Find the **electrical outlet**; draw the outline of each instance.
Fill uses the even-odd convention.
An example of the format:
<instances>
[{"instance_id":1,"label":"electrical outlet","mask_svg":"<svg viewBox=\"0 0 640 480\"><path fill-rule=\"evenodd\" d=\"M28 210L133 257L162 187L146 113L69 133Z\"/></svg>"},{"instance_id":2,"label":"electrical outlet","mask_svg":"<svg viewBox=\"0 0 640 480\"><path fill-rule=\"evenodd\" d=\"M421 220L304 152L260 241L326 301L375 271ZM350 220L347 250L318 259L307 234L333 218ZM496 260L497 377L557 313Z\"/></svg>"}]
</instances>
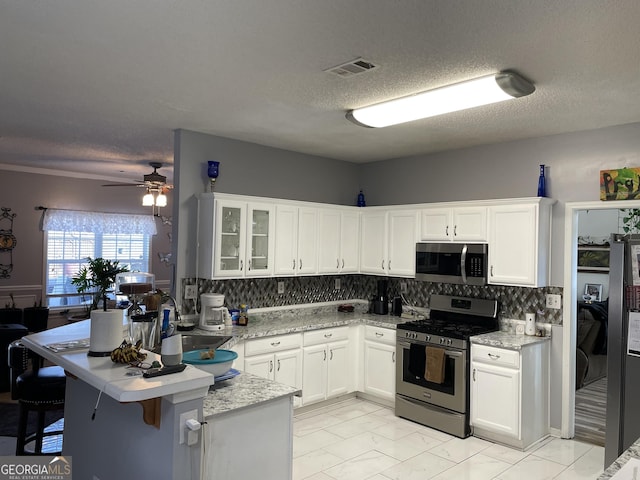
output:
<instances>
[{"instance_id":1,"label":"electrical outlet","mask_svg":"<svg viewBox=\"0 0 640 480\"><path fill-rule=\"evenodd\" d=\"M184 444L187 439L187 434L189 430L187 426L187 421L192 419L197 421L198 414L197 410L191 410L180 415L179 425L180 435L179 444Z\"/></svg>"},{"instance_id":2,"label":"electrical outlet","mask_svg":"<svg viewBox=\"0 0 640 480\"><path fill-rule=\"evenodd\" d=\"M284 294L285 288L285 286L284 281L278 281L277 284L277 293L280 294Z\"/></svg>"},{"instance_id":3,"label":"electrical outlet","mask_svg":"<svg viewBox=\"0 0 640 480\"><path fill-rule=\"evenodd\" d=\"M516 325L516 334L517 334L521 335L525 333L525 328L524 324L519 323L517 324Z\"/></svg>"},{"instance_id":4,"label":"electrical outlet","mask_svg":"<svg viewBox=\"0 0 640 480\"><path fill-rule=\"evenodd\" d=\"M407 286L406 282L400 282L400 291L402 294L406 294L407 292Z\"/></svg>"},{"instance_id":5,"label":"electrical outlet","mask_svg":"<svg viewBox=\"0 0 640 480\"><path fill-rule=\"evenodd\" d=\"M195 285L185 285L185 299L190 300L196 300L197 298L197 286Z\"/></svg>"},{"instance_id":6,"label":"electrical outlet","mask_svg":"<svg viewBox=\"0 0 640 480\"><path fill-rule=\"evenodd\" d=\"M557 294L547 294L546 297L546 308L553 309L561 309L561 295Z\"/></svg>"},{"instance_id":7,"label":"electrical outlet","mask_svg":"<svg viewBox=\"0 0 640 480\"><path fill-rule=\"evenodd\" d=\"M340 290L341 288L341 280L340 278L336 278L334 282L334 290Z\"/></svg>"}]
</instances>

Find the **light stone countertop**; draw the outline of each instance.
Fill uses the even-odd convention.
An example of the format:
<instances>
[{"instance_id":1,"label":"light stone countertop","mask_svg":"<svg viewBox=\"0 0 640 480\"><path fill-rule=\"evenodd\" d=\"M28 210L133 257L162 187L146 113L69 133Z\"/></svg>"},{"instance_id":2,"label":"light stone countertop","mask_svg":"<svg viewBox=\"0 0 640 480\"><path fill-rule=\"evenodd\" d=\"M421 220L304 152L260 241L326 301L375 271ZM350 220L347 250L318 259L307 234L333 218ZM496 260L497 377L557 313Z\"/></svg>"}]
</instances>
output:
<instances>
[{"instance_id":1,"label":"light stone countertop","mask_svg":"<svg viewBox=\"0 0 640 480\"><path fill-rule=\"evenodd\" d=\"M608 480L614 475L627 463L629 459L633 458L640 459L640 439L638 439L626 450L599 476L597 480Z\"/></svg>"},{"instance_id":2,"label":"light stone countertop","mask_svg":"<svg viewBox=\"0 0 640 480\"><path fill-rule=\"evenodd\" d=\"M220 348L231 348L240 341L257 338L316 330L326 328L362 324L394 329L399 324L409 320L389 315L377 315L359 312L356 304L356 311L352 313L337 312L337 304L328 306L274 310L258 313L249 312L249 324L245 326L234 326L215 331L208 331L197 328L190 332L181 332L187 335L218 335L234 337ZM204 414L205 418L256 405L285 396L301 395L301 390L244 372L231 379L218 382L210 390L204 401Z\"/></svg>"},{"instance_id":3,"label":"light stone countertop","mask_svg":"<svg viewBox=\"0 0 640 480\"><path fill-rule=\"evenodd\" d=\"M301 395L301 390L245 372L241 373L232 379L221 381L212 386L207 396L204 400L203 415L205 419L229 412L256 405L285 396Z\"/></svg>"},{"instance_id":4,"label":"light stone countertop","mask_svg":"<svg viewBox=\"0 0 640 480\"><path fill-rule=\"evenodd\" d=\"M535 336L531 336L500 331L488 333L474 336L470 338L471 344L484 345L513 350L520 350L525 346L551 340L550 336L541 337Z\"/></svg>"}]
</instances>

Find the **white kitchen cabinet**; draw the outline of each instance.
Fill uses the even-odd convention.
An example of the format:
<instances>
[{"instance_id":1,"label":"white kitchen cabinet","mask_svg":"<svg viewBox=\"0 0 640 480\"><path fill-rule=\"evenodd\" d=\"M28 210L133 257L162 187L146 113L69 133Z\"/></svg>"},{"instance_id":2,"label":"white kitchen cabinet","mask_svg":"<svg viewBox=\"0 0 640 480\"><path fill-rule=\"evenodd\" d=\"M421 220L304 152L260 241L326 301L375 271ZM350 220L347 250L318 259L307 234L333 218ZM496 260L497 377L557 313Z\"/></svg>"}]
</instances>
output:
<instances>
[{"instance_id":1,"label":"white kitchen cabinet","mask_svg":"<svg viewBox=\"0 0 640 480\"><path fill-rule=\"evenodd\" d=\"M303 392L302 403L306 405L350 392L350 370L348 333L349 327L338 327L336 328L318 330L304 333L302 388Z\"/></svg>"},{"instance_id":2,"label":"white kitchen cabinet","mask_svg":"<svg viewBox=\"0 0 640 480\"><path fill-rule=\"evenodd\" d=\"M434 208L430 208L422 210L421 215L421 229L420 240L425 241L481 242L487 241L487 207L469 207Z\"/></svg>"},{"instance_id":3,"label":"white kitchen cabinet","mask_svg":"<svg viewBox=\"0 0 640 480\"><path fill-rule=\"evenodd\" d=\"M405 277L413 277L415 273L415 245L417 240L419 219L417 210L378 210L371 212L362 212L361 219L360 266L361 273L369 273Z\"/></svg>"},{"instance_id":4,"label":"white kitchen cabinet","mask_svg":"<svg viewBox=\"0 0 640 480\"><path fill-rule=\"evenodd\" d=\"M553 201L546 198L538 198L508 204L488 206L488 242L489 284L495 284L534 287L548 286L550 257L551 227L551 210Z\"/></svg>"},{"instance_id":5,"label":"white kitchen cabinet","mask_svg":"<svg viewBox=\"0 0 640 480\"><path fill-rule=\"evenodd\" d=\"M549 434L549 341L541 341L522 346L520 351L482 345L472 344L471 351L472 360L471 365L471 402L470 421L473 428L473 435L522 449L526 449Z\"/></svg>"},{"instance_id":6,"label":"white kitchen cabinet","mask_svg":"<svg viewBox=\"0 0 640 480\"><path fill-rule=\"evenodd\" d=\"M250 373L301 389L302 385L302 334L294 334L275 336L245 341L244 358L244 370ZM297 396L294 400L294 405L300 402Z\"/></svg>"},{"instance_id":7,"label":"white kitchen cabinet","mask_svg":"<svg viewBox=\"0 0 640 480\"><path fill-rule=\"evenodd\" d=\"M351 211L328 209L319 209L318 273L358 273L359 261L359 213Z\"/></svg>"},{"instance_id":8,"label":"white kitchen cabinet","mask_svg":"<svg viewBox=\"0 0 640 480\"><path fill-rule=\"evenodd\" d=\"M211 194L204 194L199 199L198 247L198 276L209 279L218 278L236 278L252 276L271 276L273 272L275 211L274 205L230 199L224 197L216 198Z\"/></svg>"},{"instance_id":9,"label":"white kitchen cabinet","mask_svg":"<svg viewBox=\"0 0 640 480\"><path fill-rule=\"evenodd\" d=\"M293 205L278 204L276 208L275 236L276 240L275 255L275 275L300 275L317 273L318 237L318 212L317 208L300 207Z\"/></svg>"},{"instance_id":10,"label":"white kitchen cabinet","mask_svg":"<svg viewBox=\"0 0 640 480\"><path fill-rule=\"evenodd\" d=\"M365 326L364 339L364 366L363 370L364 376L363 388L365 393L373 395L380 398L392 401L395 399L396 349L395 344L395 330L371 326Z\"/></svg>"}]
</instances>

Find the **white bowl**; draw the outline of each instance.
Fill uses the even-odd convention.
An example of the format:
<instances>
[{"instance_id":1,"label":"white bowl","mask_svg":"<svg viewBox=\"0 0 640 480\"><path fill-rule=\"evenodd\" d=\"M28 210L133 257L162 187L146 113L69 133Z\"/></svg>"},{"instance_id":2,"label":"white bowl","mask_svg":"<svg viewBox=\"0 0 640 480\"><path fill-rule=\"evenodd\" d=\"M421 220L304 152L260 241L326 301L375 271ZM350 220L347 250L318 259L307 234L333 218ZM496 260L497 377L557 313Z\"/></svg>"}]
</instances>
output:
<instances>
[{"instance_id":1,"label":"white bowl","mask_svg":"<svg viewBox=\"0 0 640 480\"><path fill-rule=\"evenodd\" d=\"M234 360L238 357L237 353L230 350L218 349L215 350L215 357L212 359L201 359L199 353L209 351L204 349L202 350L196 350L187 352L183 354L183 362L194 366L212 374L215 377L221 376L228 372L231 368Z\"/></svg>"}]
</instances>

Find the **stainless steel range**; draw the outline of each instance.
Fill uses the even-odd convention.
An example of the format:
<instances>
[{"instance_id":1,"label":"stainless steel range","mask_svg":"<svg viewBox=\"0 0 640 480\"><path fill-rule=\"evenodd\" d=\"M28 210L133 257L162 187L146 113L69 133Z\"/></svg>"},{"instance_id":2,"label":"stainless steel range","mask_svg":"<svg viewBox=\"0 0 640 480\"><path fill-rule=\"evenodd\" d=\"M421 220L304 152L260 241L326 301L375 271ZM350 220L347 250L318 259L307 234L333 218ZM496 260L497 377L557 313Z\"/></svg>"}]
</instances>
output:
<instances>
[{"instance_id":1,"label":"stainless steel range","mask_svg":"<svg viewBox=\"0 0 640 480\"><path fill-rule=\"evenodd\" d=\"M469 336L499 330L498 301L439 295L431 295L429 319L404 323L397 326L396 356L398 360L396 367L396 415L462 438L470 436L469 416L470 400L469 383L470 359ZM444 361L444 373L436 381L426 380L427 354L438 356Z\"/></svg>"}]
</instances>

